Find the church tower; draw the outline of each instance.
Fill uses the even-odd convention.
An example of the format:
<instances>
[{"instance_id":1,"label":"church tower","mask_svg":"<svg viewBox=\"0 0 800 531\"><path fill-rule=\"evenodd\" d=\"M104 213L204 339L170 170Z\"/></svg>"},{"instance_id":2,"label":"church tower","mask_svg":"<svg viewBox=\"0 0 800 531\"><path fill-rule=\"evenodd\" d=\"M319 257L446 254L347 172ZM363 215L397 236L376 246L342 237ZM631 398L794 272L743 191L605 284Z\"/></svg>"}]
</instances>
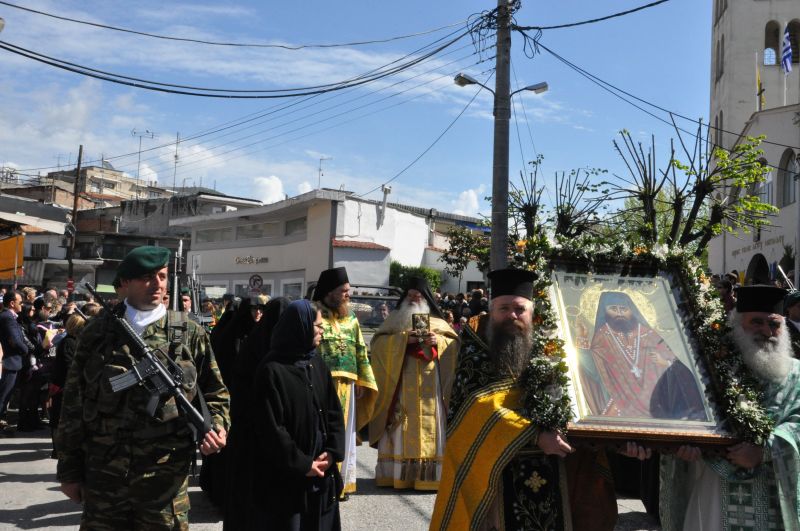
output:
<instances>
[{"instance_id":1,"label":"church tower","mask_svg":"<svg viewBox=\"0 0 800 531\"><path fill-rule=\"evenodd\" d=\"M712 239L709 245L709 267L716 273L730 272L735 269L743 281L782 279L778 265L792 278L793 261L791 257L800 247L799 205L800 145L800 0L711 0L713 6L710 81L710 111L711 139L714 144L729 150L737 143L740 136L766 136L766 141L760 145L764 155L759 159L769 170L764 182L753 186L747 192L776 207L777 213L770 217L770 225L758 231L730 235L724 233ZM786 33L791 46L790 71L787 75L781 64ZM793 277L800 278L800 270Z\"/></svg>"},{"instance_id":2,"label":"church tower","mask_svg":"<svg viewBox=\"0 0 800 531\"><path fill-rule=\"evenodd\" d=\"M718 145L730 148L754 112L789 105L800 103L800 48L797 41L800 36L800 0L711 0L713 5L712 30L710 96L710 124L733 134L718 133L714 139ZM788 27L792 46L792 71L786 77L781 67L784 33ZM760 106L757 94L757 72L760 73L763 106Z\"/></svg>"}]
</instances>

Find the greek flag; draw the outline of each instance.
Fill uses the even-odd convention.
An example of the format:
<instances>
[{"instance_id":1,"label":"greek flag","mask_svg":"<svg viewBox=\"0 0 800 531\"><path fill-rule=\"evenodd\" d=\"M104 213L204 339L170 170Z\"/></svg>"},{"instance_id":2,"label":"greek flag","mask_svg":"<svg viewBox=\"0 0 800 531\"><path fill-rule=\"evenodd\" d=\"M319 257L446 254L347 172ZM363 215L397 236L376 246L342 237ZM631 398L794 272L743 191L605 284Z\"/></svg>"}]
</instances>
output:
<instances>
[{"instance_id":1,"label":"greek flag","mask_svg":"<svg viewBox=\"0 0 800 531\"><path fill-rule=\"evenodd\" d=\"M792 44L791 44L789 28L787 27L785 31L784 36L782 52L781 65L784 72L787 76L791 72L792 68Z\"/></svg>"}]
</instances>

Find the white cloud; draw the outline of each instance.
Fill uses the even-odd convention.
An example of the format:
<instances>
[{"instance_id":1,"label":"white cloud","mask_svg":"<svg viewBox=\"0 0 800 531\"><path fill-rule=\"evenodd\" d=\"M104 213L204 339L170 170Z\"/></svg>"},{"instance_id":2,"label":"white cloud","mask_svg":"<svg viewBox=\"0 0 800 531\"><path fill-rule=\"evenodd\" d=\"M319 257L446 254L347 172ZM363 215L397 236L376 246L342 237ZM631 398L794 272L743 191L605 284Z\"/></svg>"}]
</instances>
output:
<instances>
[{"instance_id":1,"label":"white cloud","mask_svg":"<svg viewBox=\"0 0 800 531\"><path fill-rule=\"evenodd\" d=\"M150 165L146 163L142 163L140 168L139 175L140 180L145 182L158 181L159 174L155 171L153 169Z\"/></svg>"},{"instance_id":2,"label":"white cloud","mask_svg":"<svg viewBox=\"0 0 800 531\"><path fill-rule=\"evenodd\" d=\"M460 215L475 216L479 213L481 205L484 201L485 185L481 184L476 188L462 191L452 203L453 208L452 212Z\"/></svg>"},{"instance_id":3,"label":"white cloud","mask_svg":"<svg viewBox=\"0 0 800 531\"><path fill-rule=\"evenodd\" d=\"M303 194L308 192L312 190L313 188L311 184L307 181L304 181L299 184L297 188L298 192L298 194Z\"/></svg>"},{"instance_id":4,"label":"white cloud","mask_svg":"<svg viewBox=\"0 0 800 531\"><path fill-rule=\"evenodd\" d=\"M273 175L268 177L256 177L253 179L254 191L257 199L258 199L265 203L273 203L284 199L285 197L284 188L281 179Z\"/></svg>"}]
</instances>

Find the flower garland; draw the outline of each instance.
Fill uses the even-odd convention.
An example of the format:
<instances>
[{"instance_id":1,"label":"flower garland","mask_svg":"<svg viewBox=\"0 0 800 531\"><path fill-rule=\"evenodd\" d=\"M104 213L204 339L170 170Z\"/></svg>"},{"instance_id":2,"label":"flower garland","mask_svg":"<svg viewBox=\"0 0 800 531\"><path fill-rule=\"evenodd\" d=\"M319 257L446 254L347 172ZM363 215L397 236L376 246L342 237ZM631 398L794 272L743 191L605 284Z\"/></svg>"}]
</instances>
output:
<instances>
[{"instance_id":1,"label":"flower garland","mask_svg":"<svg viewBox=\"0 0 800 531\"><path fill-rule=\"evenodd\" d=\"M735 345L729 337L730 330L722 304L697 260L679 250L662 245L651 249L641 246L631 247L623 243L610 244L589 237L557 241L553 244L543 235L518 242L512 261L513 266L541 272L534 288L537 294L534 312L534 342L531 361L521 376L524 391L523 414L546 430L565 430L572 417L571 401L567 391L569 381L563 341L556 338L557 322L547 292L551 285L549 264L554 258L585 264L587 271L594 271L597 265L619 264L630 267L640 266L674 273L676 281L681 282L686 298L688 328L692 331L711 375L712 386L721 411L727 422L726 428L739 439L759 445L766 441L775 423L762 405L763 389L758 380L752 376Z\"/></svg>"}]
</instances>

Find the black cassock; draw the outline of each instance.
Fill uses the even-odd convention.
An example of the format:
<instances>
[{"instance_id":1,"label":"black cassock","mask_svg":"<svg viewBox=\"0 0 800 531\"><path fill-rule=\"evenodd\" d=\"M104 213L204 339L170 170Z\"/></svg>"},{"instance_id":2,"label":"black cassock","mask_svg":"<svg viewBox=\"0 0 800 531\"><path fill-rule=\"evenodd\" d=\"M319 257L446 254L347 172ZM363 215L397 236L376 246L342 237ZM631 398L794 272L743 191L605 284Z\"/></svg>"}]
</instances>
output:
<instances>
[{"instance_id":1,"label":"black cassock","mask_svg":"<svg viewBox=\"0 0 800 531\"><path fill-rule=\"evenodd\" d=\"M298 353L310 349L291 344L306 341L309 327L313 338L313 318L297 330L297 305L302 313L308 301L295 301L285 311L275 328L272 339L272 350L257 368L253 387L254 455L251 461L258 469L246 522L239 522L243 529L336 531L340 529L338 497L344 486L336 463L342 462L345 446L345 436L343 415L330 372L322 359L313 351ZM330 455L333 463L322 479L306 477L315 458L324 452Z\"/></svg>"}]
</instances>

